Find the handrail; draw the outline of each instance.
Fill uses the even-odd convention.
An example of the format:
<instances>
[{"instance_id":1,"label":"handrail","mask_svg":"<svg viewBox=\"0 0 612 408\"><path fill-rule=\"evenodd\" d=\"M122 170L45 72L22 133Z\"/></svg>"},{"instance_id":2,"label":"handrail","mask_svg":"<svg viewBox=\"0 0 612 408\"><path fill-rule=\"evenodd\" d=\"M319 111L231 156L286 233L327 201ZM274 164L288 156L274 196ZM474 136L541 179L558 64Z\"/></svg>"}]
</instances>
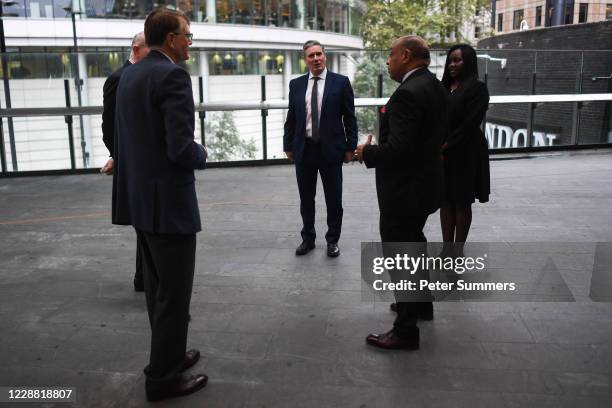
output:
<instances>
[{"instance_id":1,"label":"handrail","mask_svg":"<svg viewBox=\"0 0 612 408\"><path fill-rule=\"evenodd\" d=\"M542 103L559 102L581 102L604 101L612 101L612 93L601 93L597 94L562 94L540 95L499 95L490 97L490 104ZM85 115L91 115L102 114L103 106L86 106L84 107L57 107L23 108L0 109L0 117L33 117L56 116ZM288 100L276 99L276 100L232 102L212 102L196 104L196 112L232 111L239 110L257 110L288 109ZM388 98L355 98L355 107L365 107L382 106L387 103Z\"/></svg>"}]
</instances>

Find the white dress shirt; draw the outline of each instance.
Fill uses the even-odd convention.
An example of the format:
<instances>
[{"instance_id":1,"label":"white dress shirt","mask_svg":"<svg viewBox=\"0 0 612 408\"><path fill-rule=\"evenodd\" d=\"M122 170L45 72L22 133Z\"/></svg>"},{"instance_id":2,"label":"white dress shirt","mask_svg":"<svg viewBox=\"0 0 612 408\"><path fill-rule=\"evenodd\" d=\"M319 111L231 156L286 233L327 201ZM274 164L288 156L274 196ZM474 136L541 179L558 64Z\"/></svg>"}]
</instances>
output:
<instances>
[{"instance_id":1,"label":"white dress shirt","mask_svg":"<svg viewBox=\"0 0 612 408\"><path fill-rule=\"evenodd\" d=\"M416 71L422 68L424 68L424 66L420 66L407 72L404 76L402 80L402 83L411 75Z\"/></svg>"},{"instance_id":2,"label":"white dress shirt","mask_svg":"<svg viewBox=\"0 0 612 408\"><path fill-rule=\"evenodd\" d=\"M311 107L311 101L312 89L315 81L313 78L313 74L309 72L307 89L305 94L306 114L306 137L311 138L312 136L312 130ZM318 112L319 124L321 117L321 110L327 72L327 68L325 68L322 73L317 76L320 78L317 82L317 91Z\"/></svg>"},{"instance_id":3,"label":"white dress shirt","mask_svg":"<svg viewBox=\"0 0 612 408\"><path fill-rule=\"evenodd\" d=\"M172 58L167 54L165 52L158 48L155 48L155 50L159 52L163 55L171 62L174 64L176 64Z\"/></svg>"}]
</instances>

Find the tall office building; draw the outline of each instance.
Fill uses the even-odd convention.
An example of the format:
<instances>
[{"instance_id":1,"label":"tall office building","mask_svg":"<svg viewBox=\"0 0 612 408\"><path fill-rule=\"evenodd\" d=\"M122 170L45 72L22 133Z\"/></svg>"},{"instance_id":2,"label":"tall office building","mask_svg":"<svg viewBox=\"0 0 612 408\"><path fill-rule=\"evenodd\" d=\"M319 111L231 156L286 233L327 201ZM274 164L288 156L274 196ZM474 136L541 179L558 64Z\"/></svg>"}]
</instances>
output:
<instances>
[{"instance_id":1,"label":"tall office building","mask_svg":"<svg viewBox=\"0 0 612 408\"><path fill-rule=\"evenodd\" d=\"M612 19L612 0L496 0L492 0L492 12L491 25L497 33L506 33L521 30L581 23L589 23Z\"/></svg>"}]
</instances>

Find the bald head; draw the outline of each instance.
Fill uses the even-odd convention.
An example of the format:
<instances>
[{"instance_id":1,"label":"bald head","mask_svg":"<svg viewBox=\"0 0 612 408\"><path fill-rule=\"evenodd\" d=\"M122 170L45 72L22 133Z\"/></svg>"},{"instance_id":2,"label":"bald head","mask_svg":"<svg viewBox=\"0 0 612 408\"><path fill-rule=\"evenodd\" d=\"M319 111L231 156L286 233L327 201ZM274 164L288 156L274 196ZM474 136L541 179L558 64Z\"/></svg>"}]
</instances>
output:
<instances>
[{"instance_id":1,"label":"bald head","mask_svg":"<svg viewBox=\"0 0 612 408\"><path fill-rule=\"evenodd\" d=\"M149 51L149 47L147 46L144 32L138 32L133 38L131 46L130 62L135 63L139 62L142 59L148 55Z\"/></svg>"},{"instance_id":2,"label":"bald head","mask_svg":"<svg viewBox=\"0 0 612 408\"><path fill-rule=\"evenodd\" d=\"M141 46L146 45L145 36L144 31L140 31L142 32L137 33L133 38L131 45L133 47L136 45Z\"/></svg>"},{"instance_id":3,"label":"bald head","mask_svg":"<svg viewBox=\"0 0 612 408\"><path fill-rule=\"evenodd\" d=\"M428 66L430 62L430 58L429 47L426 41L422 37L414 35L409 35L398 38L394 43L393 46L400 45L402 48L410 50L413 57L422 61Z\"/></svg>"},{"instance_id":4,"label":"bald head","mask_svg":"<svg viewBox=\"0 0 612 408\"><path fill-rule=\"evenodd\" d=\"M387 60L387 64L390 77L395 81L402 82L406 73L420 67L428 66L430 62L429 48L425 40L418 36L414 35L410 35L401 37L393 41L390 54Z\"/></svg>"}]
</instances>

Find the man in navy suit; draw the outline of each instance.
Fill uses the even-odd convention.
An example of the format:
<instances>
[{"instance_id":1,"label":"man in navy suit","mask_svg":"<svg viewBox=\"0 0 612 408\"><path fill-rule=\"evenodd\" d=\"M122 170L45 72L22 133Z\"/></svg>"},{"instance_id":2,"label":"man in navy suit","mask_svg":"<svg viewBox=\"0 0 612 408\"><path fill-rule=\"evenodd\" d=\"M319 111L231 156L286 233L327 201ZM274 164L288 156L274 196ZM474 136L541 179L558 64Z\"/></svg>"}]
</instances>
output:
<instances>
[{"instance_id":1,"label":"man in navy suit","mask_svg":"<svg viewBox=\"0 0 612 408\"><path fill-rule=\"evenodd\" d=\"M328 229L326 236L328 257L337 257L340 252L338 246L341 230L343 212L342 203L342 163L351 161L357 142L357 127L354 106L354 94L348 78L327 70L324 47L318 41L307 41L303 47L305 60L310 72L291 81L289 88L289 108L284 128L284 151L288 158L295 162L297 181L300 198L300 210L304 226L301 231L302 242L296 250L296 255L304 255L315 247L315 202L317 174L321 174L327 210L327 221Z\"/></svg>"},{"instance_id":2,"label":"man in navy suit","mask_svg":"<svg viewBox=\"0 0 612 408\"><path fill-rule=\"evenodd\" d=\"M148 56L138 63L125 68L117 89L114 157L118 158L115 168L113 182L116 189L116 202L113 208L113 224L133 225L140 241L144 271L144 283L149 319L152 333L149 365L145 368L146 380L145 386L147 399L153 401L189 394L207 385L207 375L185 376L182 372L196 363L201 355L197 350L186 351L190 301L195 267L196 233L202 230L195 187L194 169L204 169L207 155L203 146L194 142L194 124L195 116L191 80L188 72L177 64L188 59L192 36L189 30L189 20L182 12L166 9L156 9L145 20L145 36L151 51Z\"/></svg>"},{"instance_id":3,"label":"man in navy suit","mask_svg":"<svg viewBox=\"0 0 612 408\"><path fill-rule=\"evenodd\" d=\"M102 125L103 141L109 151L110 157L106 163L99 171L104 174L109 175L113 174L114 162L114 127L117 87L124 69L129 66L138 62L148 55L149 49L145 40L144 32L140 32L134 36L131 47L131 51L129 59L122 67L114 71L106 80L103 87L103 103L104 109L102 115ZM136 269L133 281L135 292L144 292L144 285L142 267L142 259L139 240L137 238L136 265ZM113 208L116 200L116 192L113 188L112 195Z\"/></svg>"}]
</instances>

